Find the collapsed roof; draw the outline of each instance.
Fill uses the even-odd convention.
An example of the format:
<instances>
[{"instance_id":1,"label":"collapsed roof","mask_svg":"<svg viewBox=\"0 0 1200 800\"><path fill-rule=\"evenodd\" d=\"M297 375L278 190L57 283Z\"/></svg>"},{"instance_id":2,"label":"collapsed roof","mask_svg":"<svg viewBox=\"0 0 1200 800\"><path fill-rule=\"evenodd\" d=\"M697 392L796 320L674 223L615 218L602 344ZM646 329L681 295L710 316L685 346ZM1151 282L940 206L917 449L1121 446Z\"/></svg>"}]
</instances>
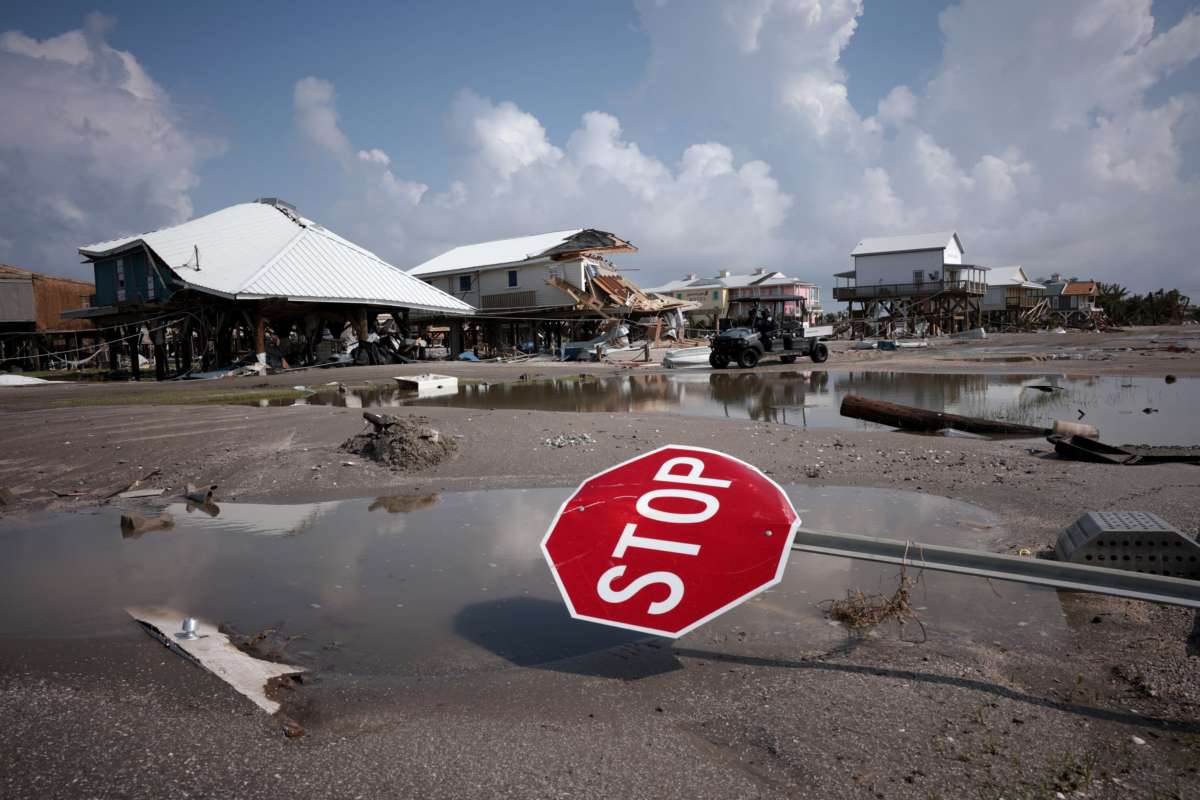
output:
<instances>
[{"instance_id":1,"label":"collapsed roof","mask_svg":"<svg viewBox=\"0 0 1200 800\"><path fill-rule=\"evenodd\" d=\"M406 273L371 252L302 217L286 204L268 200L234 205L181 224L146 233L83 246L78 251L91 262L146 247L188 288L240 300L284 298L291 301L346 303L418 309L454 314L470 314L472 306Z\"/></svg>"},{"instance_id":2,"label":"collapsed roof","mask_svg":"<svg viewBox=\"0 0 1200 800\"><path fill-rule=\"evenodd\" d=\"M637 252L637 247L611 233L594 229L573 229L510 239L497 240L456 247L409 270L408 274L421 278L460 271L512 265L540 259L558 260L596 253Z\"/></svg>"},{"instance_id":3,"label":"collapsed roof","mask_svg":"<svg viewBox=\"0 0 1200 800\"><path fill-rule=\"evenodd\" d=\"M594 311L605 317L633 314L653 314L677 309L686 311L695 308L698 304L645 291L613 269L604 265L589 264L585 272L587 288L583 290L563 280L551 277L549 283L572 297L578 307Z\"/></svg>"}]
</instances>

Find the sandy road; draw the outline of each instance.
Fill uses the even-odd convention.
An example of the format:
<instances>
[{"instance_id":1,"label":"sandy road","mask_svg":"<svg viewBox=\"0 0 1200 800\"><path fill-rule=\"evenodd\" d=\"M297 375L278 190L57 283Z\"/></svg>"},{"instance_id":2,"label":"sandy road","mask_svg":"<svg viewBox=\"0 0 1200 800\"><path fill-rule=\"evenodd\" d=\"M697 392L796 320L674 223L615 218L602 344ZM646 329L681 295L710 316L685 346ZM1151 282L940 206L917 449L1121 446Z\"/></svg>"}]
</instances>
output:
<instances>
[{"instance_id":1,"label":"sandy road","mask_svg":"<svg viewBox=\"0 0 1200 800\"><path fill-rule=\"evenodd\" d=\"M287 703L309 734L293 741L218 680L184 663L138 633L100 640L0 640L0 796L479 797L1047 797L1079 790L1094 798L1191 796L1200 786L1194 752L1200 744L1200 680L1191 613L1132 602L1073 597L1063 600L1071 623L1062 637L1018 649L937 637L921 644L902 641L893 629L831 647L787 635L718 640L700 631L671 647L596 654L539 668L513 667L462 679L399 676L383 682L322 675ZM218 483L223 499L320 499L487 487L566 486L633 453L670 442L719 448L757 464L782 483L875 486L943 495L982 505L998 515L1010 534L1002 548L1045 546L1084 509L1146 508L1188 531L1200 531L1200 469L1180 466L1113 468L1056 461L1040 440L998 442L923 437L878 430L811 430L743 420L699 419L667 414L591 414L434 408L414 410L447 435L462 436L459 455L428 472L405 475L350 461L337 446L363 426L358 411L326 407L265 408L211 405L43 407L74 392L106 392L113 401L154 387L123 386L42 388L43 395L1 396L0 482L21 499L3 514L6 525L46 508L88 508L98 497L58 498L49 489L104 493L154 469L172 491L189 481ZM1140 374L1197 374L1194 355L1130 350L1096 363L1100 369ZM407 367L309 372L264 379L273 386L321 380L383 380ZM898 359L874 353L831 361L829 366L932 369L926 356ZM527 365L451 365L445 370L498 381L534 371ZM585 431L595 444L548 449L544 437ZM975 370L1011 370L1024 364L963 362Z\"/></svg>"}]
</instances>

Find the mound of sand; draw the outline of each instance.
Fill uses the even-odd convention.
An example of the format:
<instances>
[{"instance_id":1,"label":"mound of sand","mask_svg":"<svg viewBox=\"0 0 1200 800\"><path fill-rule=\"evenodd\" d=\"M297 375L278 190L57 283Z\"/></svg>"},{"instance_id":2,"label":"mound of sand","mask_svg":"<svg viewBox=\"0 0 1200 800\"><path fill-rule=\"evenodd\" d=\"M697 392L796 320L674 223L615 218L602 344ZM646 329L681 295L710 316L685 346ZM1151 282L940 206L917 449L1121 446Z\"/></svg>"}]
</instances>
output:
<instances>
[{"instance_id":1,"label":"mound of sand","mask_svg":"<svg viewBox=\"0 0 1200 800\"><path fill-rule=\"evenodd\" d=\"M373 430L356 435L343 443L342 450L402 471L416 471L434 466L450 457L456 449L456 443L453 439L430 427L428 418L415 416L399 416L364 413L364 417L372 424Z\"/></svg>"}]
</instances>

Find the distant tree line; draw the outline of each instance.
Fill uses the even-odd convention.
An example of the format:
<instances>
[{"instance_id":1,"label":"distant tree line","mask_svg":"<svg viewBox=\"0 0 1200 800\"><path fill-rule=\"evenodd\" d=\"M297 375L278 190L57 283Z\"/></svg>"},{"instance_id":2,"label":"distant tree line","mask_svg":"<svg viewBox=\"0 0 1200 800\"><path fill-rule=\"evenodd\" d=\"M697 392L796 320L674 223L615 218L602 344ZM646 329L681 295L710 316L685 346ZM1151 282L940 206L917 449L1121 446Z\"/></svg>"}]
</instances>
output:
<instances>
[{"instance_id":1,"label":"distant tree line","mask_svg":"<svg viewBox=\"0 0 1200 800\"><path fill-rule=\"evenodd\" d=\"M1176 289L1166 290L1162 289L1142 295L1130 294L1127 288L1115 283L1097 283L1097 302L1113 324L1146 325L1158 325L1179 324L1187 320L1200 320L1196 309L1191 308L1191 299Z\"/></svg>"}]
</instances>

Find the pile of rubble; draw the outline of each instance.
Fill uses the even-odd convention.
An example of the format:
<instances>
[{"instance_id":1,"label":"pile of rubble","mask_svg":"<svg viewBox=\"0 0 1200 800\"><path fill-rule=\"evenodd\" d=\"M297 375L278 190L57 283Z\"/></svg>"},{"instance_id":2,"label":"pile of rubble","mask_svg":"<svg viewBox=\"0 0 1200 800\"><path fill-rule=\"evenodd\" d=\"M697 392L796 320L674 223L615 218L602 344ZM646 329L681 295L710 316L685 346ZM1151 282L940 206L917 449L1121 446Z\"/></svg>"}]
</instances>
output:
<instances>
[{"instance_id":1,"label":"pile of rubble","mask_svg":"<svg viewBox=\"0 0 1200 800\"><path fill-rule=\"evenodd\" d=\"M341 446L343 450L398 470L411 471L432 467L450 457L456 449L456 442L428 425L428 418L414 416L400 417L363 411L363 417L372 426L370 430L352 437Z\"/></svg>"}]
</instances>

